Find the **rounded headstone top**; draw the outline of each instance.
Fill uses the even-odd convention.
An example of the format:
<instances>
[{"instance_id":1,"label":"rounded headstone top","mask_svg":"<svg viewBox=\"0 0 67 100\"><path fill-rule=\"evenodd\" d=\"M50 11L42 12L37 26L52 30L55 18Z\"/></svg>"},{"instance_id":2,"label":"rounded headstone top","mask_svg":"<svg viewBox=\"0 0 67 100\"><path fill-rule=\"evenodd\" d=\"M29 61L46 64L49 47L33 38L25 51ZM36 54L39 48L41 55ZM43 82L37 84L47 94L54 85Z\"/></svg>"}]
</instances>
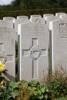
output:
<instances>
[{"instance_id":1,"label":"rounded headstone top","mask_svg":"<svg viewBox=\"0 0 67 100\"><path fill-rule=\"evenodd\" d=\"M44 18L50 16L55 16L52 14L44 14L43 16Z\"/></svg>"},{"instance_id":2,"label":"rounded headstone top","mask_svg":"<svg viewBox=\"0 0 67 100\"><path fill-rule=\"evenodd\" d=\"M41 17L41 15L33 15L29 16L34 18L35 17Z\"/></svg>"},{"instance_id":3,"label":"rounded headstone top","mask_svg":"<svg viewBox=\"0 0 67 100\"><path fill-rule=\"evenodd\" d=\"M16 22L20 24L21 23L27 23L29 21L28 16L17 16Z\"/></svg>"},{"instance_id":4,"label":"rounded headstone top","mask_svg":"<svg viewBox=\"0 0 67 100\"><path fill-rule=\"evenodd\" d=\"M5 20L0 20L0 27L9 28L13 28L13 24L9 21Z\"/></svg>"},{"instance_id":5,"label":"rounded headstone top","mask_svg":"<svg viewBox=\"0 0 67 100\"><path fill-rule=\"evenodd\" d=\"M6 21L12 21L10 22L15 23L15 18L13 17L3 17L3 20Z\"/></svg>"},{"instance_id":6,"label":"rounded headstone top","mask_svg":"<svg viewBox=\"0 0 67 100\"><path fill-rule=\"evenodd\" d=\"M41 22L42 18L40 15L31 15L30 17L30 21L34 23L38 23Z\"/></svg>"},{"instance_id":7,"label":"rounded headstone top","mask_svg":"<svg viewBox=\"0 0 67 100\"><path fill-rule=\"evenodd\" d=\"M17 16L17 20L20 19L28 19L28 16Z\"/></svg>"},{"instance_id":8,"label":"rounded headstone top","mask_svg":"<svg viewBox=\"0 0 67 100\"><path fill-rule=\"evenodd\" d=\"M58 13L56 13L55 16L59 17L60 15L64 15L62 16L66 15L66 13L60 12Z\"/></svg>"},{"instance_id":9,"label":"rounded headstone top","mask_svg":"<svg viewBox=\"0 0 67 100\"><path fill-rule=\"evenodd\" d=\"M55 16L48 16L48 18L47 16L45 20L49 22L49 21L61 19Z\"/></svg>"},{"instance_id":10,"label":"rounded headstone top","mask_svg":"<svg viewBox=\"0 0 67 100\"><path fill-rule=\"evenodd\" d=\"M44 17L45 21L48 21L55 18L55 16L53 15L49 16L46 16Z\"/></svg>"},{"instance_id":11,"label":"rounded headstone top","mask_svg":"<svg viewBox=\"0 0 67 100\"><path fill-rule=\"evenodd\" d=\"M3 17L3 20L14 20L16 18L12 17Z\"/></svg>"},{"instance_id":12,"label":"rounded headstone top","mask_svg":"<svg viewBox=\"0 0 67 100\"><path fill-rule=\"evenodd\" d=\"M62 21L59 17L59 19L51 21L51 24L52 22L54 26L56 24L60 25L60 23L63 27L64 23L67 23L67 20L63 19ZM64 25L64 27L65 27L65 26Z\"/></svg>"},{"instance_id":13,"label":"rounded headstone top","mask_svg":"<svg viewBox=\"0 0 67 100\"><path fill-rule=\"evenodd\" d=\"M53 26L53 23L58 23L62 22L61 19L55 16L55 18L54 19L49 21L49 30L52 30Z\"/></svg>"},{"instance_id":14,"label":"rounded headstone top","mask_svg":"<svg viewBox=\"0 0 67 100\"><path fill-rule=\"evenodd\" d=\"M51 19L55 17L54 16L53 14L44 14L43 17L45 21L45 23Z\"/></svg>"},{"instance_id":15,"label":"rounded headstone top","mask_svg":"<svg viewBox=\"0 0 67 100\"><path fill-rule=\"evenodd\" d=\"M11 20L16 18L13 17L3 17L3 20L7 20L5 19Z\"/></svg>"},{"instance_id":16,"label":"rounded headstone top","mask_svg":"<svg viewBox=\"0 0 67 100\"><path fill-rule=\"evenodd\" d=\"M63 21L63 19L67 20L67 15L60 15L60 19L62 19Z\"/></svg>"}]
</instances>

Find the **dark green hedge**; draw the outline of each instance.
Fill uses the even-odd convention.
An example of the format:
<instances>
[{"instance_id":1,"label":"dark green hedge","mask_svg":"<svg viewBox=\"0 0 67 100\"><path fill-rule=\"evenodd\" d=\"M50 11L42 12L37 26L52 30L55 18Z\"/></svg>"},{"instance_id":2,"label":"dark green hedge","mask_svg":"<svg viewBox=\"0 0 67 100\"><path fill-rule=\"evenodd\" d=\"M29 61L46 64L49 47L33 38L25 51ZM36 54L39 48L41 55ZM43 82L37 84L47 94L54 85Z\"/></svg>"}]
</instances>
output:
<instances>
[{"instance_id":1,"label":"dark green hedge","mask_svg":"<svg viewBox=\"0 0 67 100\"><path fill-rule=\"evenodd\" d=\"M5 16L10 16L15 17L20 15L24 15L29 16L35 14L44 15L42 14L49 13L54 14L58 12L63 12L67 13L67 8L55 8L57 9L52 8L50 9L40 9L28 10L24 10L10 11L0 11L0 19L1 19Z\"/></svg>"}]
</instances>

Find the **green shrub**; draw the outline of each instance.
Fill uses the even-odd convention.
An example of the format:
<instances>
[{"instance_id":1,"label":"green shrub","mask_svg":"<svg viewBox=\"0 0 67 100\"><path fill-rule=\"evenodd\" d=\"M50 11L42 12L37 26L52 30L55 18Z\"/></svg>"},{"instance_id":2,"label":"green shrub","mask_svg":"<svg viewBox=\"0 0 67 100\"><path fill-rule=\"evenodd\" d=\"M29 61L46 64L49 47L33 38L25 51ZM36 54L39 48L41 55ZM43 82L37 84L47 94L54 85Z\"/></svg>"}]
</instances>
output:
<instances>
[{"instance_id":1,"label":"green shrub","mask_svg":"<svg viewBox=\"0 0 67 100\"><path fill-rule=\"evenodd\" d=\"M43 85L36 81L31 81L30 83L29 81L28 87L29 85L28 90L32 93L34 94L32 95L31 95L30 99L31 98L30 100L47 100L49 97L49 91L47 87Z\"/></svg>"},{"instance_id":2,"label":"green shrub","mask_svg":"<svg viewBox=\"0 0 67 100\"><path fill-rule=\"evenodd\" d=\"M36 81L32 81L28 82L27 81L23 81L21 82L7 82L6 87L4 87L0 88L0 100L47 100L49 97L49 91L47 87L43 85Z\"/></svg>"},{"instance_id":3,"label":"green shrub","mask_svg":"<svg viewBox=\"0 0 67 100\"><path fill-rule=\"evenodd\" d=\"M62 72L60 72L56 71L53 75L52 74L48 83L48 86L51 96L54 98L65 96L67 95L67 76Z\"/></svg>"}]
</instances>

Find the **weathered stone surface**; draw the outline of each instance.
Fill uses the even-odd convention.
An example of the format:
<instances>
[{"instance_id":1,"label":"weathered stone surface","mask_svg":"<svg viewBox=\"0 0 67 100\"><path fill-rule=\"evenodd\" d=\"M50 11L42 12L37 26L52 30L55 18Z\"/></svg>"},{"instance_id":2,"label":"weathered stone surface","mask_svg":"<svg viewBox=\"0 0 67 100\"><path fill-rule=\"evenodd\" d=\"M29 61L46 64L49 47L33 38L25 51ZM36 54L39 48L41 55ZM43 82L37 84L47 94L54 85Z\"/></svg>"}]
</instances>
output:
<instances>
[{"instance_id":1,"label":"weathered stone surface","mask_svg":"<svg viewBox=\"0 0 67 100\"><path fill-rule=\"evenodd\" d=\"M21 72L20 76L20 80L26 80L39 79L39 80L45 77L43 76L48 74L48 44L49 38L48 29L46 25L47 24L41 23L40 22L39 18L33 18L27 23L22 24L18 27L20 27L20 31L17 31L21 33L20 42L20 56L21 54L20 59L20 61L21 63L19 67L20 69L20 74ZM35 17L37 17L36 15ZM37 23L36 21L37 19Z\"/></svg>"}]
</instances>

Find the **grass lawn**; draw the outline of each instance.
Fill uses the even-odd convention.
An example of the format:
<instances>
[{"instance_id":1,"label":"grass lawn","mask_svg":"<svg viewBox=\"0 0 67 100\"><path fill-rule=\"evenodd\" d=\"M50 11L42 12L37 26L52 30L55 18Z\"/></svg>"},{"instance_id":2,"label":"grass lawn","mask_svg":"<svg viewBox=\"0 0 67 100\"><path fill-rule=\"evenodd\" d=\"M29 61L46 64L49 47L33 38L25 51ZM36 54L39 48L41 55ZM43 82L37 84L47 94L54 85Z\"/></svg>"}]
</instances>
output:
<instances>
[{"instance_id":1,"label":"grass lawn","mask_svg":"<svg viewBox=\"0 0 67 100\"><path fill-rule=\"evenodd\" d=\"M67 100L67 96L65 97L54 99L57 100Z\"/></svg>"}]
</instances>

